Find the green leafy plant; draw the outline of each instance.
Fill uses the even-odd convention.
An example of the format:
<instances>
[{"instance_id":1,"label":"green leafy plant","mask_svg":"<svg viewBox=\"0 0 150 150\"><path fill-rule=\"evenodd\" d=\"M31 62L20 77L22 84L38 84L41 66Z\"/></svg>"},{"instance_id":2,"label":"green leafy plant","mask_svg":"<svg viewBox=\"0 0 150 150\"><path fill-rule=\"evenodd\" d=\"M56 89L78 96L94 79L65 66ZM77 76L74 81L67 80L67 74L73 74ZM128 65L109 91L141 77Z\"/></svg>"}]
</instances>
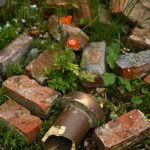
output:
<instances>
[{"instance_id":1,"label":"green leafy plant","mask_svg":"<svg viewBox=\"0 0 150 150\"><path fill-rule=\"evenodd\" d=\"M9 99L9 98L6 94L3 87L0 85L0 105L4 103L5 101Z\"/></svg>"},{"instance_id":2,"label":"green leafy plant","mask_svg":"<svg viewBox=\"0 0 150 150\"><path fill-rule=\"evenodd\" d=\"M23 67L24 67L18 60L14 63L9 65L8 67L7 74L8 76L17 75L21 75L23 72Z\"/></svg>"},{"instance_id":3,"label":"green leafy plant","mask_svg":"<svg viewBox=\"0 0 150 150\"><path fill-rule=\"evenodd\" d=\"M116 75L117 74L111 73L105 73L102 77L104 84L106 87L112 86L116 86L114 87L118 86L116 85L121 86L125 89L130 92L132 91L132 87L129 80Z\"/></svg>"},{"instance_id":4,"label":"green leafy plant","mask_svg":"<svg viewBox=\"0 0 150 150\"><path fill-rule=\"evenodd\" d=\"M56 58L56 65L53 67L51 67L45 68L45 71L47 79L47 83L49 87L53 88L62 92L63 93L67 93L65 92L70 91L77 90L79 86L80 80L84 80L93 81L93 76L89 73L85 74L85 72L82 72L77 64L72 63L72 50L67 48L66 48L63 54L62 54L57 57Z\"/></svg>"},{"instance_id":5,"label":"green leafy plant","mask_svg":"<svg viewBox=\"0 0 150 150\"><path fill-rule=\"evenodd\" d=\"M3 26L1 27L0 32L0 51L2 49L14 39L16 38L19 33L19 28L15 26L9 22L8 22Z\"/></svg>"},{"instance_id":6,"label":"green leafy plant","mask_svg":"<svg viewBox=\"0 0 150 150\"><path fill-rule=\"evenodd\" d=\"M23 147L25 144L25 139L20 135L19 134L15 135L14 133L10 128L6 127L2 126L4 127L0 127L0 146L1 144L3 148L11 150L17 150L21 148L23 148Z\"/></svg>"},{"instance_id":7,"label":"green leafy plant","mask_svg":"<svg viewBox=\"0 0 150 150\"><path fill-rule=\"evenodd\" d=\"M108 64L111 69L114 69L115 67L115 62L119 54L120 50L120 42L116 40L114 41L109 45L111 46L108 46L108 53L106 59Z\"/></svg>"}]
</instances>

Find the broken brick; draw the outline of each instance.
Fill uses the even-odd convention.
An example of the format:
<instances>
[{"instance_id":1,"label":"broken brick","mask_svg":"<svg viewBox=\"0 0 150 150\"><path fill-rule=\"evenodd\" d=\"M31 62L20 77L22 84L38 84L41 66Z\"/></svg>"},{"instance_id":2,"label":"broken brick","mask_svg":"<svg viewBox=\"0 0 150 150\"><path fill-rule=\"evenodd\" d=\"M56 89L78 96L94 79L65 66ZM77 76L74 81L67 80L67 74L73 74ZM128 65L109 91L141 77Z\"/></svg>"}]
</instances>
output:
<instances>
[{"instance_id":1,"label":"broken brick","mask_svg":"<svg viewBox=\"0 0 150 150\"><path fill-rule=\"evenodd\" d=\"M150 19L150 9L149 0L111 0L111 2L110 6L113 13L117 13L121 12L133 23L137 23L139 27L140 26L144 28L149 28L150 21L149 17Z\"/></svg>"},{"instance_id":2,"label":"broken brick","mask_svg":"<svg viewBox=\"0 0 150 150\"><path fill-rule=\"evenodd\" d=\"M31 79L28 78L30 77L23 75L19 76L13 76L4 81L3 84L4 88L7 93L7 95L13 99L17 102L25 107L31 111L33 115L34 114L39 116L42 118L48 117L47 116L48 114L50 109L52 106L54 101L59 95L60 94L56 91L50 88L39 85L35 80Z\"/></svg>"},{"instance_id":3,"label":"broken brick","mask_svg":"<svg viewBox=\"0 0 150 150\"><path fill-rule=\"evenodd\" d=\"M36 140L38 136L40 131L41 121L38 117L31 115L29 110L28 110L22 106L18 104L12 100L9 100L0 106L0 120L1 124L0 127L6 126L11 128L15 131L13 132L20 134L18 135L22 135L25 140L26 140L27 144L31 144L32 143Z\"/></svg>"},{"instance_id":4,"label":"broken brick","mask_svg":"<svg viewBox=\"0 0 150 150\"><path fill-rule=\"evenodd\" d=\"M60 53L61 55L61 51L57 50L53 51L46 51L41 54L35 59L26 66L24 73L32 78L36 79L39 83L43 84L46 78L44 70L45 68L51 66L51 67L55 65L56 63L56 59L55 61L56 55L57 57Z\"/></svg>"},{"instance_id":5,"label":"broken brick","mask_svg":"<svg viewBox=\"0 0 150 150\"><path fill-rule=\"evenodd\" d=\"M142 51L138 53L125 53L124 55L120 55L116 62L118 69L119 74L125 78L132 79L136 79L142 77L147 74L150 70L150 58L149 60L150 54L150 50L145 50L147 51Z\"/></svg>"},{"instance_id":6,"label":"broken brick","mask_svg":"<svg viewBox=\"0 0 150 150\"><path fill-rule=\"evenodd\" d=\"M0 51L0 73L2 76L6 76L7 70L9 65L16 62L17 61L23 62L25 60L27 53L28 55L30 43L32 42L32 37L29 36L25 34L23 34L21 35L15 40L7 46L7 47Z\"/></svg>"},{"instance_id":7,"label":"broken brick","mask_svg":"<svg viewBox=\"0 0 150 150\"><path fill-rule=\"evenodd\" d=\"M94 132L94 136L99 145L99 148L103 149L108 150L115 148L124 149L131 146L145 138L150 134L150 122L147 120L146 119L143 113L138 110L133 110L109 122L101 127L96 128Z\"/></svg>"},{"instance_id":8,"label":"broken brick","mask_svg":"<svg viewBox=\"0 0 150 150\"><path fill-rule=\"evenodd\" d=\"M142 29L137 27L135 28L134 28L130 36L128 37L127 44L126 44L128 48L129 48L135 51L139 51L143 50L150 49L150 28L144 29Z\"/></svg>"},{"instance_id":9,"label":"broken brick","mask_svg":"<svg viewBox=\"0 0 150 150\"><path fill-rule=\"evenodd\" d=\"M144 79L145 84L147 84L150 88L150 74L148 74Z\"/></svg>"}]
</instances>

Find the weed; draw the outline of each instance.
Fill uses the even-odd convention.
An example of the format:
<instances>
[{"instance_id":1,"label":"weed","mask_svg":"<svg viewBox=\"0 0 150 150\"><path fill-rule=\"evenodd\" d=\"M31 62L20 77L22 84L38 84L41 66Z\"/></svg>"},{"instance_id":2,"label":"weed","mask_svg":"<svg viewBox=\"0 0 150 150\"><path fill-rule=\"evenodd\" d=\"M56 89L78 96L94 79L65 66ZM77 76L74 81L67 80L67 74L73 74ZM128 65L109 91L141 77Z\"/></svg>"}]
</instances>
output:
<instances>
[{"instance_id":1,"label":"weed","mask_svg":"<svg viewBox=\"0 0 150 150\"><path fill-rule=\"evenodd\" d=\"M5 101L9 99L9 98L6 94L3 87L0 85L0 105L4 103Z\"/></svg>"},{"instance_id":2,"label":"weed","mask_svg":"<svg viewBox=\"0 0 150 150\"><path fill-rule=\"evenodd\" d=\"M86 74L80 70L79 66L76 64L72 63L72 50L66 47L64 53L56 57L56 64L53 68L51 67L45 68L45 72L47 79L47 85L50 87L60 91L63 93L65 93L69 91L77 90L79 87L80 80L86 80L93 81L93 79L92 75L88 73Z\"/></svg>"},{"instance_id":3,"label":"weed","mask_svg":"<svg viewBox=\"0 0 150 150\"><path fill-rule=\"evenodd\" d=\"M111 46L108 46L108 50L107 48L108 52L106 59L108 64L111 69L114 69L115 67L115 62L118 57L120 50L120 42L116 40L114 41L109 45Z\"/></svg>"},{"instance_id":4,"label":"weed","mask_svg":"<svg viewBox=\"0 0 150 150\"><path fill-rule=\"evenodd\" d=\"M2 49L14 39L16 38L19 33L19 28L15 26L9 22L8 22L3 26L2 27L0 30L0 51Z\"/></svg>"},{"instance_id":5,"label":"weed","mask_svg":"<svg viewBox=\"0 0 150 150\"><path fill-rule=\"evenodd\" d=\"M13 129L8 128L3 126L3 127L0 128L0 145L2 145L2 147L3 147L10 150L17 150L21 148L25 145L25 140L22 135L17 134L16 136L13 131L11 130Z\"/></svg>"},{"instance_id":6,"label":"weed","mask_svg":"<svg viewBox=\"0 0 150 150\"><path fill-rule=\"evenodd\" d=\"M23 72L23 67L24 67L18 60L14 63L9 65L8 68L7 72L7 76L17 75L21 75Z\"/></svg>"}]
</instances>

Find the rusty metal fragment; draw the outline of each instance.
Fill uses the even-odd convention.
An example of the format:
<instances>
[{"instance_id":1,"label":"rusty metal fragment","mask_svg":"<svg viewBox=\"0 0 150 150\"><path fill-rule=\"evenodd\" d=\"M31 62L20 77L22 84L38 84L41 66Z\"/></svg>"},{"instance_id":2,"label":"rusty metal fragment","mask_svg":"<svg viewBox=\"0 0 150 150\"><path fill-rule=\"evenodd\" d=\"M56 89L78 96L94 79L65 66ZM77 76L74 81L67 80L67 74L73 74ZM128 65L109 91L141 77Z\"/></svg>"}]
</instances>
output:
<instances>
[{"instance_id":1,"label":"rusty metal fragment","mask_svg":"<svg viewBox=\"0 0 150 150\"><path fill-rule=\"evenodd\" d=\"M62 101L65 107L64 111L63 111L57 119L54 124L48 131L43 138L42 141L44 144L48 149L48 150L52 150L52 148L56 149L63 145L65 145L64 146L65 150L75 150L79 145L82 140L89 129L97 126L99 119L101 119L103 115L102 109L98 103L96 102L95 98L88 94L82 92L76 91L75 92L71 92L64 96ZM68 144L63 144L63 141ZM69 147L65 147L66 145Z\"/></svg>"}]
</instances>

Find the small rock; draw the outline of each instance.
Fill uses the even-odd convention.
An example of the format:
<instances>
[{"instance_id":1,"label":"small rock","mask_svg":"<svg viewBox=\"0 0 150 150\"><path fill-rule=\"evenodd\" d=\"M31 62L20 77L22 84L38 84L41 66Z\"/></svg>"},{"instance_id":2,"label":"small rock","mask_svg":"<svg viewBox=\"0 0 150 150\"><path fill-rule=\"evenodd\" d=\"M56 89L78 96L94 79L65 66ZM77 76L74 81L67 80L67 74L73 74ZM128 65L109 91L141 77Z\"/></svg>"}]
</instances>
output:
<instances>
[{"instance_id":1,"label":"small rock","mask_svg":"<svg viewBox=\"0 0 150 150\"><path fill-rule=\"evenodd\" d=\"M150 49L150 28L144 29L142 29L137 27L135 28L134 28L130 36L128 37L127 44L126 44L128 48L129 48L135 51L139 51L143 50Z\"/></svg>"},{"instance_id":2,"label":"small rock","mask_svg":"<svg viewBox=\"0 0 150 150\"><path fill-rule=\"evenodd\" d=\"M30 31L30 35L33 36L38 36L40 34L40 30L35 26L31 28Z\"/></svg>"},{"instance_id":3,"label":"small rock","mask_svg":"<svg viewBox=\"0 0 150 150\"><path fill-rule=\"evenodd\" d=\"M125 114L124 114L118 118L115 119L102 126L95 129L94 134L96 140L99 145L99 149L105 149L105 150L118 148L119 149L126 149L129 147L130 147L148 136L150 133L150 123L146 118L143 113L138 110L133 110L129 112Z\"/></svg>"},{"instance_id":4,"label":"small rock","mask_svg":"<svg viewBox=\"0 0 150 150\"><path fill-rule=\"evenodd\" d=\"M125 78L132 79L134 79L142 77L147 74L150 70L150 50L145 50L147 51L142 51L138 53L127 53L123 55L120 55L116 62L118 68L119 74Z\"/></svg>"},{"instance_id":5,"label":"small rock","mask_svg":"<svg viewBox=\"0 0 150 150\"><path fill-rule=\"evenodd\" d=\"M102 82L101 75L103 75L106 71L106 57L105 59L106 51L106 43L104 42L91 42L93 43L89 43L83 50L83 52L80 67L81 65L81 69L86 70L86 71L91 73L95 75L95 82L91 83L85 82L83 82L83 85L87 85L87 87L100 87L104 84Z\"/></svg>"},{"instance_id":6,"label":"small rock","mask_svg":"<svg viewBox=\"0 0 150 150\"><path fill-rule=\"evenodd\" d=\"M4 88L7 93L7 95L13 99L18 103L22 105L31 111L33 115L34 114L40 116L41 118L45 118L49 115L49 111L53 104L55 100L60 94L56 91L50 88L39 85L36 81L24 75L20 75L22 76L13 76L4 81L3 84Z\"/></svg>"},{"instance_id":7,"label":"small rock","mask_svg":"<svg viewBox=\"0 0 150 150\"><path fill-rule=\"evenodd\" d=\"M0 121L4 123L7 126L12 127L15 131L15 133L19 133L18 134L23 136L25 139L27 143L27 144L31 144L36 140L38 136L40 131L41 121L39 118L32 115L31 115L30 111L25 108L22 106L11 100L9 100L0 106ZM1 123L0 127L3 127L3 124Z\"/></svg>"}]
</instances>

